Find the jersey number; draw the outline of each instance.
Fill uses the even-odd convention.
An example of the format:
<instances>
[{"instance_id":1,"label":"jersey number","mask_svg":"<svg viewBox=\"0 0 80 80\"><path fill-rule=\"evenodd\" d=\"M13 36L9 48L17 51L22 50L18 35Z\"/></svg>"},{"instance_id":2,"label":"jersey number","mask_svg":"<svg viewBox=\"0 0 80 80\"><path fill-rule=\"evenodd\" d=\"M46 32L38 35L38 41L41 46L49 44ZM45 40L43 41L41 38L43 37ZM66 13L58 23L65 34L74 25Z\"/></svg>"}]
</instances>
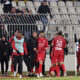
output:
<instances>
[{"instance_id":1,"label":"jersey number","mask_svg":"<svg viewBox=\"0 0 80 80\"><path fill-rule=\"evenodd\" d=\"M58 47L62 47L62 42L63 41L57 40L57 42L56 46Z\"/></svg>"}]
</instances>

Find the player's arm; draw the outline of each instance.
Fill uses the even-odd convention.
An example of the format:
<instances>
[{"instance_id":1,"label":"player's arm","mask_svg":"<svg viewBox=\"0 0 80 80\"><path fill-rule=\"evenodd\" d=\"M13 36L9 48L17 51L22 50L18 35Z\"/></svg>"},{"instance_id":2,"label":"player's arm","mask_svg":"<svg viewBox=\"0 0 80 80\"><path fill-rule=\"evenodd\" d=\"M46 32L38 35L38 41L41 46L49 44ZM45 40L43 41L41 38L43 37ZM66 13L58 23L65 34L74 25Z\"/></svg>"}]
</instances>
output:
<instances>
[{"instance_id":1,"label":"player's arm","mask_svg":"<svg viewBox=\"0 0 80 80\"><path fill-rule=\"evenodd\" d=\"M47 39L46 38L46 42L45 49L47 50L49 47Z\"/></svg>"},{"instance_id":2,"label":"player's arm","mask_svg":"<svg viewBox=\"0 0 80 80\"><path fill-rule=\"evenodd\" d=\"M28 52L26 46L26 42L24 42L23 45L24 51L27 56Z\"/></svg>"},{"instance_id":3,"label":"player's arm","mask_svg":"<svg viewBox=\"0 0 80 80\"><path fill-rule=\"evenodd\" d=\"M17 48L15 46L15 42L13 38L12 44L12 48L16 51L17 51Z\"/></svg>"},{"instance_id":4,"label":"player's arm","mask_svg":"<svg viewBox=\"0 0 80 80\"><path fill-rule=\"evenodd\" d=\"M33 41L32 45L33 43L33 50L36 51L37 50L36 46L37 47L35 42Z\"/></svg>"},{"instance_id":5,"label":"player's arm","mask_svg":"<svg viewBox=\"0 0 80 80\"><path fill-rule=\"evenodd\" d=\"M54 39L51 44L51 46L54 46L55 39Z\"/></svg>"},{"instance_id":6,"label":"player's arm","mask_svg":"<svg viewBox=\"0 0 80 80\"><path fill-rule=\"evenodd\" d=\"M68 50L66 42L66 38L64 41L64 54L68 55Z\"/></svg>"},{"instance_id":7,"label":"player's arm","mask_svg":"<svg viewBox=\"0 0 80 80\"><path fill-rule=\"evenodd\" d=\"M20 53L15 46L15 42L13 38L12 45L12 47L19 55Z\"/></svg>"},{"instance_id":8,"label":"player's arm","mask_svg":"<svg viewBox=\"0 0 80 80\"><path fill-rule=\"evenodd\" d=\"M65 38L64 43L64 48L66 48L67 47L66 40Z\"/></svg>"},{"instance_id":9,"label":"player's arm","mask_svg":"<svg viewBox=\"0 0 80 80\"><path fill-rule=\"evenodd\" d=\"M12 36L9 40L10 44L11 42L12 44L13 38Z\"/></svg>"}]
</instances>

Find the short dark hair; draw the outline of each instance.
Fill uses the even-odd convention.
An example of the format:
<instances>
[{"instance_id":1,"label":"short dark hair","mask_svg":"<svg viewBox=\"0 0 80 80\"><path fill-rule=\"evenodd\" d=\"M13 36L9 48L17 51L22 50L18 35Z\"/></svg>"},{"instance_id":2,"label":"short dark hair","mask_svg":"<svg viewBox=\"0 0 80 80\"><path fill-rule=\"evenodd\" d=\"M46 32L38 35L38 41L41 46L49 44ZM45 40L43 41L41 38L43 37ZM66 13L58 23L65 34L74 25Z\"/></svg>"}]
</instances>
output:
<instances>
[{"instance_id":1,"label":"short dark hair","mask_svg":"<svg viewBox=\"0 0 80 80\"><path fill-rule=\"evenodd\" d=\"M18 33L22 33L19 29Z\"/></svg>"},{"instance_id":2,"label":"short dark hair","mask_svg":"<svg viewBox=\"0 0 80 80\"><path fill-rule=\"evenodd\" d=\"M39 35L41 33L44 33L44 31L39 31Z\"/></svg>"},{"instance_id":3,"label":"short dark hair","mask_svg":"<svg viewBox=\"0 0 80 80\"><path fill-rule=\"evenodd\" d=\"M60 35L63 35L61 30L60 32L59 30L58 35L62 36Z\"/></svg>"},{"instance_id":4,"label":"short dark hair","mask_svg":"<svg viewBox=\"0 0 80 80\"><path fill-rule=\"evenodd\" d=\"M43 0L43 2L48 2L45 0Z\"/></svg>"}]
</instances>

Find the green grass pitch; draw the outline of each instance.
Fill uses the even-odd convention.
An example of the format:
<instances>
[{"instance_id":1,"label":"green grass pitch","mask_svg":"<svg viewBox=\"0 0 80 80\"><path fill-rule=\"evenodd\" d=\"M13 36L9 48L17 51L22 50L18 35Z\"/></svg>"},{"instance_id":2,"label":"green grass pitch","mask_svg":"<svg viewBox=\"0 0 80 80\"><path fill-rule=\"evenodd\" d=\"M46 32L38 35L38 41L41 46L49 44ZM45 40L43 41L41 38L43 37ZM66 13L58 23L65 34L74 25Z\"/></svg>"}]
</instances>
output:
<instances>
[{"instance_id":1,"label":"green grass pitch","mask_svg":"<svg viewBox=\"0 0 80 80\"><path fill-rule=\"evenodd\" d=\"M37 78L27 78L29 77L18 79L20 78L10 78L12 77L8 78L7 77L3 78L0 78L0 80L80 80L80 77L78 76L79 77L75 76L76 77L71 76L69 77L58 77L60 78L54 77L50 77L49 79L49 77Z\"/></svg>"}]
</instances>

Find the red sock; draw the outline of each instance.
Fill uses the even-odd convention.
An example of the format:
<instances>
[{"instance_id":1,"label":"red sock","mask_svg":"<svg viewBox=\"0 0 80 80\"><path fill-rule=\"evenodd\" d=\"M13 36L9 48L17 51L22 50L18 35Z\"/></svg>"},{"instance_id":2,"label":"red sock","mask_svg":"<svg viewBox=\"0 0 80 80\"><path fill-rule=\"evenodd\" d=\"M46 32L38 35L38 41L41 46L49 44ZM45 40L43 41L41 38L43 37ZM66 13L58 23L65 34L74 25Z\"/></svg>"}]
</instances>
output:
<instances>
[{"instance_id":1,"label":"red sock","mask_svg":"<svg viewBox=\"0 0 80 80\"><path fill-rule=\"evenodd\" d=\"M39 73L42 73L42 64L39 64Z\"/></svg>"},{"instance_id":2,"label":"red sock","mask_svg":"<svg viewBox=\"0 0 80 80\"><path fill-rule=\"evenodd\" d=\"M39 71L38 72L39 68L35 68L35 71L37 75Z\"/></svg>"},{"instance_id":3,"label":"red sock","mask_svg":"<svg viewBox=\"0 0 80 80\"><path fill-rule=\"evenodd\" d=\"M33 67L31 70L31 73L33 73Z\"/></svg>"},{"instance_id":4,"label":"red sock","mask_svg":"<svg viewBox=\"0 0 80 80\"><path fill-rule=\"evenodd\" d=\"M14 68L12 63L11 66L11 72L14 72Z\"/></svg>"},{"instance_id":5,"label":"red sock","mask_svg":"<svg viewBox=\"0 0 80 80\"><path fill-rule=\"evenodd\" d=\"M61 66L64 72L65 72L65 67L63 63Z\"/></svg>"},{"instance_id":6,"label":"red sock","mask_svg":"<svg viewBox=\"0 0 80 80\"><path fill-rule=\"evenodd\" d=\"M57 75L57 77L61 76L59 74L59 66L57 64L55 67Z\"/></svg>"},{"instance_id":7,"label":"red sock","mask_svg":"<svg viewBox=\"0 0 80 80\"><path fill-rule=\"evenodd\" d=\"M77 72L79 72L79 64L77 67Z\"/></svg>"}]
</instances>

